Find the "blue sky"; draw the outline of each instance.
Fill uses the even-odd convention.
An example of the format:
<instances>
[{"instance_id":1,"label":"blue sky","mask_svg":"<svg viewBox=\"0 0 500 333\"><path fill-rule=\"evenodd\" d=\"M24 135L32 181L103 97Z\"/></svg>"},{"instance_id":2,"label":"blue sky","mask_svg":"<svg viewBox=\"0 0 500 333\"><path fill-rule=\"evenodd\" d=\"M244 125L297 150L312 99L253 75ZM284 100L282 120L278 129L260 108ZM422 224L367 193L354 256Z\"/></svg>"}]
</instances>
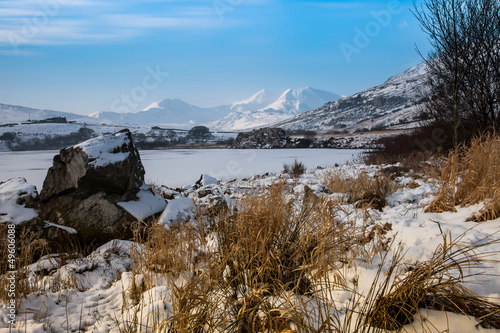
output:
<instances>
[{"instance_id":1,"label":"blue sky","mask_svg":"<svg viewBox=\"0 0 500 333\"><path fill-rule=\"evenodd\" d=\"M0 2L0 103L58 110L84 114L116 109L117 101L130 100L119 111L137 111L165 98L179 98L199 106L213 106L241 100L264 88L280 91L290 88L298 89L309 86L345 95L350 95L383 82L389 77L419 63L421 59L415 50L415 44L425 53L429 49L426 37L411 13L412 1L350 1L238 0L16 0Z\"/></svg>"}]
</instances>

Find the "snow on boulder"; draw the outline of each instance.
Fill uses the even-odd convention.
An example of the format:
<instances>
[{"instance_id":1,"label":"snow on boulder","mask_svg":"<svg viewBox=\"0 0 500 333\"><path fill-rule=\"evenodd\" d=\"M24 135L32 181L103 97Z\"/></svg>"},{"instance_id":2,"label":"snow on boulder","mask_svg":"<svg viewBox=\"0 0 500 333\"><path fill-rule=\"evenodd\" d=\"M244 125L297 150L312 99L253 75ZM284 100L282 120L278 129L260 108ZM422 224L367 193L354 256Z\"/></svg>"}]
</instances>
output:
<instances>
[{"instance_id":1,"label":"snow on boulder","mask_svg":"<svg viewBox=\"0 0 500 333\"><path fill-rule=\"evenodd\" d=\"M127 130L108 136L100 136L98 137L73 146L73 148L80 149L88 156L89 165L95 168L100 167L104 167L108 165L126 161L128 159L130 151L130 132Z\"/></svg>"},{"instance_id":2,"label":"snow on boulder","mask_svg":"<svg viewBox=\"0 0 500 333\"><path fill-rule=\"evenodd\" d=\"M36 218L38 215L37 211L32 207L31 207L38 197L38 193L35 186L30 184L23 178L14 178L0 184L0 223L9 222L18 225L22 223Z\"/></svg>"},{"instance_id":3,"label":"snow on boulder","mask_svg":"<svg viewBox=\"0 0 500 333\"><path fill-rule=\"evenodd\" d=\"M138 219L143 219L155 214L164 210L167 204L165 200L160 196L152 192L150 185L143 185L140 190L137 194L138 200L133 200L125 202L120 202L117 204L127 211L133 216Z\"/></svg>"},{"instance_id":4,"label":"snow on boulder","mask_svg":"<svg viewBox=\"0 0 500 333\"><path fill-rule=\"evenodd\" d=\"M166 208L160 216L159 223L165 224L177 222L185 222L196 218L195 206L193 200L190 198L183 197L181 198L169 201Z\"/></svg>"},{"instance_id":5,"label":"snow on boulder","mask_svg":"<svg viewBox=\"0 0 500 333\"><path fill-rule=\"evenodd\" d=\"M101 136L61 150L59 154L54 157L53 166L49 169L40 196L41 200L41 216L44 220L74 229L82 236L99 245L113 239L127 239L132 237L134 226L139 218L144 219L153 214L162 212L165 207L165 201L153 193L150 187L144 185L144 170L138 151L133 143L131 134L129 130L123 130L114 134Z\"/></svg>"}]
</instances>

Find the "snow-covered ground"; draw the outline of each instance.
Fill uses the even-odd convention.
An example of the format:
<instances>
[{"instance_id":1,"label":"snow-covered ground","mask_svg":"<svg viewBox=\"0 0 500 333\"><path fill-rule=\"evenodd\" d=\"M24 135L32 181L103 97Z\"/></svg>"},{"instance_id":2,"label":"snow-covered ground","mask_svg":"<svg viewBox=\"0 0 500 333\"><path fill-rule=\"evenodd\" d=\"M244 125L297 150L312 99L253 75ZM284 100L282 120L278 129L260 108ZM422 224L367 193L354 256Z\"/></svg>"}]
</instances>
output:
<instances>
[{"instance_id":1,"label":"snow-covered ground","mask_svg":"<svg viewBox=\"0 0 500 333\"><path fill-rule=\"evenodd\" d=\"M47 291L33 293L22 302L18 324L13 332L74 332L80 329L92 332L123 332L132 321L142 323L140 331L147 331L152 324L169 318L174 310L173 303L174 293L167 279L159 280L155 287L142 293L142 299L136 307L130 304L131 285L140 284L144 276L132 274L131 247L140 245L125 241L114 241L102 246L87 257L74 260L59 268L53 267L55 262L45 258L30 267L33 274L43 269L52 273L37 283L47 286ZM411 265L430 259L447 234L453 239L461 238L465 242L499 239L500 219L481 223L466 222L466 218L479 209L478 205L465 208L457 207L457 213L424 213L425 206L430 203L437 189L437 181L407 173L396 177L395 181L400 184L400 189L387 196L388 205L381 211L369 211L373 226L391 225L382 237L404 247L404 262ZM195 214L191 208L191 201L204 205L217 196L224 199L230 205L234 205L252 188L264 188L276 183L285 181L290 190L289 197L293 200L302 200L308 186L316 195L334 199L340 194L325 192L324 179L330 173L353 176L364 173L369 177L374 177L384 167L350 163L335 167L325 161L320 163L328 168L312 168L297 179L275 172L233 182L214 182L212 177L204 176L200 187L186 183L182 193L163 188L173 198L167 205L164 222L168 225L169 219L181 213L183 219L189 214ZM481 328L476 319L463 315L430 310L420 312L413 324L406 325L404 329L409 332L445 332L459 333L480 332L500 332L499 330ZM472 291L497 303L500 298L500 263L492 262L481 270L486 274L466 286ZM381 263L378 258L371 263L363 262L345 269L347 280L356 281L361 297L367 294ZM341 290L331 295L340 309L349 305L352 295ZM10 332L7 323L8 310L5 305L0 305L0 333ZM489 259L500 260L500 246L493 244L480 249L494 253ZM273 154L282 154L280 162L285 156L291 159L298 157L303 160L305 156L297 156L295 151L269 151ZM363 224L366 214L354 214L350 222ZM345 211L356 211L353 205L343 204ZM174 277L176 279L189 279L187 275ZM202 165L208 173L210 163ZM206 191L208 195L202 196L200 191Z\"/></svg>"}]
</instances>

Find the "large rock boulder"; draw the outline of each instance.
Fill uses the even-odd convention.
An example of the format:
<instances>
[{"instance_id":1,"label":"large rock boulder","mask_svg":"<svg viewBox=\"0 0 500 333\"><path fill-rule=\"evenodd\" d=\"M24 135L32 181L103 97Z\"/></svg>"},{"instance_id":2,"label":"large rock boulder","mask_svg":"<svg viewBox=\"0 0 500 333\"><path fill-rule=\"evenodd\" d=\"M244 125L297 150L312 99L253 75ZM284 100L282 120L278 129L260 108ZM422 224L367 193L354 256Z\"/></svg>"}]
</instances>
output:
<instances>
[{"instance_id":1,"label":"large rock boulder","mask_svg":"<svg viewBox=\"0 0 500 333\"><path fill-rule=\"evenodd\" d=\"M97 193L105 189L106 193L122 194L139 189L143 185L145 172L138 152L133 143L131 134L127 129L115 134L102 136L89 140L77 145L62 149L59 154L54 157L53 166L49 169L40 194L42 201L65 192L77 189L82 194L89 195Z\"/></svg>"},{"instance_id":2,"label":"large rock boulder","mask_svg":"<svg viewBox=\"0 0 500 333\"><path fill-rule=\"evenodd\" d=\"M41 204L41 217L45 220L73 228L83 237L96 243L101 244L112 239L122 239L132 237L133 228L138 219L143 219L160 212L166 207L166 201L153 193L148 185L144 184L144 169L140 159L139 153L133 143L131 134L127 129L114 134L101 136L61 150L59 155L54 156L53 166L49 169L40 194Z\"/></svg>"}]
</instances>

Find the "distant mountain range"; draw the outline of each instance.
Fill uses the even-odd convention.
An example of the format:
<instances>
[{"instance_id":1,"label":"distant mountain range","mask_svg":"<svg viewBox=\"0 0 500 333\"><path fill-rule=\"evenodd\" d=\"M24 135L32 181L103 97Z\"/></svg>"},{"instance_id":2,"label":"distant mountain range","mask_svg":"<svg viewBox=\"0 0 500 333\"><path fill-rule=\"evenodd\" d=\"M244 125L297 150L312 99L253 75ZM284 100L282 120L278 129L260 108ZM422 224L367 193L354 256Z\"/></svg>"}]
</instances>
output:
<instances>
[{"instance_id":1,"label":"distant mountain range","mask_svg":"<svg viewBox=\"0 0 500 333\"><path fill-rule=\"evenodd\" d=\"M206 125L215 130L245 130L270 125L306 111L322 106L326 103L337 100L342 97L331 92L309 88L305 88L297 91L290 89L281 94L276 93L265 89L258 92L248 99L228 105L223 105L211 108L203 108L189 104L179 99L167 99L152 104L144 110L134 113L99 112L88 116L104 120L139 123L144 124L157 124L182 128L189 128L195 125Z\"/></svg>"},{"instance_id":2,"label":"distant mountain range","mask_svg":"<svg viewBox=\"0 0 500 333\"><path fill-rule=\"evenodd\" d=\"M192 105L179 99L165 99L135 113L120 113L104 111L84 116L71 113L0 104L0 124L57 117L65 117L69 120L76 120L93 124L104 124L127 127L132 125L155 126L165 126L183 129L188 129L196 125L204 125L216 131L241 131L270 126L276 126L295 131L313 130L319 132L340 130L353 131L383 128L388 129L397 129L418 126L420 108L425 99L428 89L426 85L426 65L420 64L390 78L383 84L348 97L343 97L333 93L308 87L300 90L289 89L280 94L266 89L261 90L246 100L211 108L204 108Z\"/></svg>"},{"instance_id":3,"label":"distant mountain range","mask_svg":"<svg viewBox=\"0 0 500 333\"><path fill-rule=\"evenodd\" d=\"M188 129L196 125L200 125L214 121L223 117L229 113L230 106L222 106L211 108L204 108L192 105L179 99L166 99L152 104L142 111L131 113L120 113L103 111L91 114L88 116L94 118L106 121L155 125L160 125Z\"/></svg>"}]
</instances>

